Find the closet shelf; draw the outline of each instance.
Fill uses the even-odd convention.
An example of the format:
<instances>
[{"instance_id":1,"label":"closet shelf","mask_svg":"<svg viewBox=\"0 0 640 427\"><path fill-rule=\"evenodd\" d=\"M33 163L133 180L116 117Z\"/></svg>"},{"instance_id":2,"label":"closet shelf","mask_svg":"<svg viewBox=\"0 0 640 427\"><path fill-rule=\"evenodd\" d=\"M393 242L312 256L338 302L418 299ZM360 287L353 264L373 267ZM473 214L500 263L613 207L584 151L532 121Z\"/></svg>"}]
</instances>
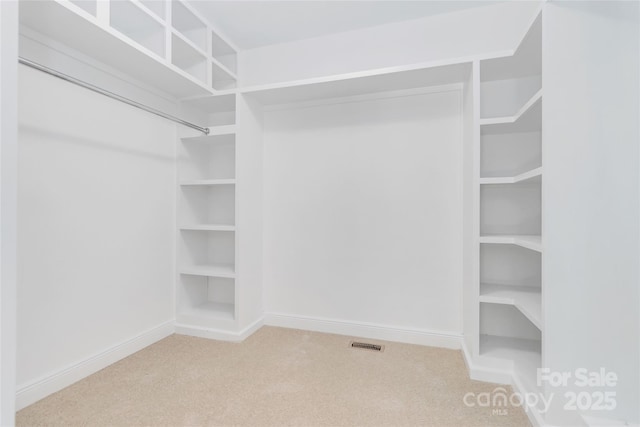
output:
<instances>
[{"instance_id":1,"label":"closet shelf","mask_svg":"<svg viewBox=\"0 0 640 427\"><path fill-rule=\"evenodd\" d=\"M206 265L184 266L179 270L181 274L191 275L212 277L231 278L235 278L235 270L233 264L218 264L216 265Z\"/></svg>"},{"instance_id":2,"label":"closet shelf","mask_svg":"<svg viewBox=\"0 0 640 427\"><path fill-rule=\"evenodd\" d=\"M479 242L487 244L511 244L519 246L538 252L542 252L542 245L541 236L529 235L491 235L489 236L480 236Z\"/></svg>"},{"instance_id":3,"label":"closet shelf","mask_svg":"<svg viewBox=\"0 0 640 427\"><path fill-rule=\"evenodd\" d=\"M232 232L236 229L234 225L230 225L208 224L195 224L191 225L182 225L179 230L198 231L227 231Z\"/></svg>"},{"instance_id":4,"label":"closet shelf","mask_svg":"<svg viewBox=\"0 0 640 427\"><path fill-rule=\"evenodd\" d=\"M539 329L542 330L541 298L541 289L536 287L520 286L480 283L480 294L479 301L486 303L513 305L528 319Z\"/></svg>"},{"instance_id":5,"label":"closet shelf","mask_svg":"<svg viewBox=\"0 0 640 427\"><path fill-rule=\"evenodd\" d=\"M186 316L191 316L201 318L213 318L225 320L235 320L235 308L234 304L223 303L210 301L208 301L196 306L181 310L179 314L181 317Z\"/></svg>"},{"instance_id":6,"label":"closet shelf","mask_svg":"<svg viewBox=\"0 0 640 427\"><path fill-rule=\"evenodd\" d=\"M479 122L482 134L498 134L539 131L541 130L542 110L542 89L539 89L515 115L511 116L491 118L482 118Z\"/></svg>"},{"instance_id":7,"label":"closet shelf","mask_svg":"<svg viewBox=\"0 0 640 427\"><path fill-rule=\"evenodd\" d=\"M233 143L235 140L236 129L236 125L225 125L223 126L217 126L209 127L209 134L207 135L192 137L187 137L180 139L185 143L203 143L212 144L210 143L220 144Z\"/></svg>"},{"instance_id":8,"label":"closet shelf","mask_svg":"<svg viewBox=\"0 0 640 427\"><path fill-rule=\"evenodd\" d=\"M175 29L172 29L171 32L173 36L180 39L180 41L187 45L192 49L205 58L207 57L207 53L199 46L180 32Z\"/></svg>"},{"instance_id":9,"label":"closet shelf","mask_svg":"<svg viewBox=\"0 0 640 427\"><path fill-rule=\"evenodd\" d=\"M480 335L480 356L511 361L513 370L518 379L522 382L527 391L539 391L537 384L537 369L541 367L541 342L536 340L488 335Z\"/></svg>"},{"instance_id":10,"label":"closet shelf","mask_svg":"<svg viewBox=\"0 0 640 427\"><path fill-rule=\"evenodd\" d=\"M480 178L479 182L482 186L482 184L513 184L536 180L536 178L540 178L542 175L542 167L538 168L534 169L512 177L490 177Z\"/></svg>"},{"instance_id":11,"label":"closet shelf","mask_svg":"<svg viewBox=\"0 0 640 427\"><path fill-rule=\"evenodd\" d=\"M100 22L97 18L86 13L77 13L78 8L72 2L58 0L54 1L30 1L20 2L20 23L37 33L52 39L119 70L164 92L179 98L201 95L215 94L214 90L190 75L169 63L166 58L132 43L129 38L113 28ZM147 13L139 7L140 12ZM150 19L155 17L148 15Z\"/></svg>"},{"instance_id":12,"label":"closet shelf","mask_svg":"<svg viewBox=\"0 0 640 427\"><path fill-rule=\"evenodd\" d=\"M218 67L231 78L234 80L237 80L237 75L226 66L214 57L215 58L211 58L213 64Z\"/></svg>"},{"instance_id":13,"label":"closet shelf","mask_svg":"<svg viewBox=\"0 0 640 427\"><path fill-rule=\"evenodd\" d=\"M198 180L184 181L179 184L182 186L204 186L227 185L235 185L236 181L235 179L213 179L209 180Z\"/></svg>"},{"instance_id":14,"label":"closet shelf","mask_svg":"<svg viewBox=\"0 0 640 427\"><path fill-rule=\"evenodd\" d=\"M239 91L252 96L263 105L273 105L335 98L362 95L388 91L414 89L434 86L466 82L470 68L470 64L466 58L459 61L425 63L406 67L395 67L316 78L287 82L245 87Z\"/></svg>"}]
</instances>

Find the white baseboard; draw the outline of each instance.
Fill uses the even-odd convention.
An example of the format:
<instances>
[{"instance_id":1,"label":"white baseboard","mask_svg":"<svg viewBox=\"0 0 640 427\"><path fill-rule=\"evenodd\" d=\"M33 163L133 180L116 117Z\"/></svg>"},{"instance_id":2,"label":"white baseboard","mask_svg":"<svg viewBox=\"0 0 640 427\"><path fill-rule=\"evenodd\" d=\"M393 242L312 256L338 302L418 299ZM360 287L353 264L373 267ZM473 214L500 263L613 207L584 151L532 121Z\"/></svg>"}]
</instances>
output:
<instances>
[{"instance_id":1,"label":"white baseboard","mask_svg":"<svg viewBox=\"0 0 640 427\"><path fill-rule=\"evenodd\" d=\"M241 342L263 326L263 319L260 318L239 332L232 332L224 330L206 328L202 327L180 324L175 324L175 333L203 338L233 342Z\"/></svg>"},{"instance_id":2,"label":"white baseboard","mask_svg":"<svg viewBox=\"0 0 640 427\"><path fill-rule=\"evenodd\" d=\"M318 318L306 317L277 313L265 313L264 325L305 330L372 339L454 349L461 349L462 335L454 333L424 330L395 328L390 326Z\"/></svg>"},{"instance_id":3,"label":"white baseboard","mask_svg":"<svg viewBox=\"0 0 640 427\"><path fill-rule=\"evenodd\" d=\"M84 360L46 375L36 380L17 388L16 403L16 409L20 410L55 392L60 390L132 354L174 333L174 321L170 320L146 331L134 337L113 346Z\"/></svg>"},{"instance_id":4,"label":"white baseboard","mask_svg":"<svg viewBox=\"0 0 640 427\"><path fill-rule=\"evenodd\" d=\"M484 366L475 363L473 358L464 342L462 344L462 349L463 357L469 373L469 377L473 380L499 384L507 384L511 385L513 382L513 375L511 370L508 370Z\"/></svg>"}]
</instances>

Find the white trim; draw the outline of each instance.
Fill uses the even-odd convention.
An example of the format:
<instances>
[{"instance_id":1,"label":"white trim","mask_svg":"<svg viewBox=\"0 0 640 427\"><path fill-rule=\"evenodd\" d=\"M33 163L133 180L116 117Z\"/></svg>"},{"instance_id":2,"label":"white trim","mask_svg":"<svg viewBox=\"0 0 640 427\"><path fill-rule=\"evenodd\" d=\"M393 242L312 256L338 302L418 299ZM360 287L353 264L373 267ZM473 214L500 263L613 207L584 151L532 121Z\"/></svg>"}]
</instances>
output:
<instances>
[{"instance_id":1,"label":"white trim","mask_svg":"<svg viewBox=\"0 0 640 427\"><path fill-rule=\"evenodd\" d=\"M174 321L170 320L154 327L134 337L106 349L83 360L48 374L27 384L18 386L16 400L17 411L24 408L51 394L60 390L144 348L161 340L174 333Z\"/></svg>"},{"instance_id":2,"label":"white trim","mask_svg":"<svg viewBox=\"0 0 640 427\"><path fill-rule=\"evenodd\" d=\"M279 104L271 104L262 106L263 112L277 111L293 109L309 108L319 106L362 102L372 100L397 98L401 97L416 96L428 94L462 91L463 87L463 83L452 83L440 85L398 90L391 90L364 94L320 99Z\"/></svg>"},{"instance_id":3,"label":"white trim","mask_svg":"<svg viewBox=\"0 0 640 427\"><path fill-rule=\"evenodd\" d=\"M366 323L357 323L349 321L310 317L280 313L266 313L264 320L265 325L319 332L372 339L454 349L460 349L463 341L461 333L390 327L385 325Z\"/></svg>"},{"instance_id":4,"label":"white trim","mask_svg":"<svg viewBox=\"0 0 640 427\"><path fill-rule=\"evenodd\" d=\"M415 63L407 65L393 66L362 71L351 72L318 77L264 84L246 86L239 88L239 93L246 94L251 94L264 91L312 85L324 83L328 83L369 77L386 75L410 71L427 69L452 65L462 65L471 63L475 60L483 60L513 56L516 50L512 49L503 51L477 55L471 55L458 58L437 60Z\"/></svg>"},{"instance_id":5,"label":"white trim","mask_svg":"<svg viewBox=\"0 0 640 427\"><path fill-rule=\"evenodd\" d=\"M470 354L466 344L463 340L461 349L465 363L467 367L470 379L478 381L501 384L512 384L513 380L513 375L511 371L501 369L485 367L475 363L473 358Z\"/></svg>"},{"instance_id":6,"label":"white trim","mask_svg":"<svg viewBox=\"0 0 640 427\"><path fill-rule=\"evenodd\" d=\"M511 385L514 391L523 395L531 391L526 389L519 378L512 369L502 369L485 367L475 363L474 360L470 354L466 345L463 340L461 352L468 370L470 379L478 381L500 384L506 384ZM544 420L543 416L537 410L529 409L524 411L532 425L536 427L543 427L548 425Z\"/></svg>"},{"instance_id":7,"label":"white trim","mask_svg":"<svg viewBox=\"0 0 640 427\"><path fill-rule=\"evenodd\" d=\"M175 333L178 334L216 340L234 342L242 342L251 335L263 326L263 319L260 318L238 332L234 332L226 330L202 327L176 323L175 326Z\"/></svg>"}]
</instances>

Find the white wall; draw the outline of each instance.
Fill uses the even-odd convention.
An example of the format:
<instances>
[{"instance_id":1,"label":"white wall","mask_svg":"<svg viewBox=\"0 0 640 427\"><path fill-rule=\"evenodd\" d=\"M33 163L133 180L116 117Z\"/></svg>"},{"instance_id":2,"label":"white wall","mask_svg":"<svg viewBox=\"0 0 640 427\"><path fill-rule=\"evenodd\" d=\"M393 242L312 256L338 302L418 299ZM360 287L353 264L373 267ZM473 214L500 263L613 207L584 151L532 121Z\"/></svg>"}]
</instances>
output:
<instances>
[{"instance_id":1,"label":"white wall","mask_svg":"<svg viewBox=\"0 0 640 427\"><path fill-rule=\"evenodd\" d=\"M450 89L424 94L339 102L294 109L267 111L264 117L264 261L265 312L289 317L336 321L359 325L375 325L385 328L440 333L459 337L462 329L462 100L460 89Z\"/></svg>"},{"instance_id":2,"label":"white wall","mask_svg":"<svg viewBox=\"0 0 640 427\"><path fill-rule=\"evenodd\" d=\"M170 122L21 65L19 80L19 135L18 312L18 365L19 405L23 406L64 384L101 367L95 358L113 361L171 331L174 309L175 219L175 161L176 127Z\"/></svg>"},{"instance_id":3,"label":"white wall","mask_svg":"<svg viewBox=\"0 0 640 427\"><path fill-rule=\"evenodd\" d=\"M513 50L524 34L540 2L533 1L503 2L493 5L358 30L242 51L239 56L240 79L243 85L263 84L389 67L393 67L430 61L482 55Z\"/></svg>"},{"instance_id":4,"label":"white wall","mask_svg":"<svg viewBox=\"0 0 640 427\"><path fill-rule=\"evenodd\" d=\"M14 424L16 377L15 370L16 354L16 271L17 157L17 58L18 7L17 2L0 2L0 175L0 350L0 425L9 426Z\"/></svg>"},{"instance_id":5,"label":"white wall","mask_svg":"<svg viewBox=\"0 0 640 427\"><path fill-rule=\"evenodd\" d=\"M584 2L549 2L544 11L543 64L543 148L545 221L543 225L544 264L543 279L545 284L544 309L546 344L546 365L553 371L574 371L577 367L597 371L602 367L617 374L618 386L606 390L616 392L617 407L612 411L594 411L589 415L630 421L629 425L640 422L640 265L640 157L638 119L640 112L640 33L639 4L635 2ZM563 410L565 388L550 388L556 395L554 409L546 421L560 425L575 425L581 411ZM577 387L572 379L569 383L568 391L591 393L602 389Z\"/></svg>"}]
</instances>

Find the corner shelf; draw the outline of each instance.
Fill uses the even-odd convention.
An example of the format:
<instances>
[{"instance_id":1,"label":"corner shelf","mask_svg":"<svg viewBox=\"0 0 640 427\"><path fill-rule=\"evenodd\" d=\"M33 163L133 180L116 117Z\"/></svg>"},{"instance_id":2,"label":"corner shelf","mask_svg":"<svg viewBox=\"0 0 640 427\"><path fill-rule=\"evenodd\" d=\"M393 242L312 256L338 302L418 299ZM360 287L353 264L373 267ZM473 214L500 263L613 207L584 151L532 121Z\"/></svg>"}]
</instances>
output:
<instances>
[{"instance_id":1,"label":"corner shelf","mask_svg":"<svg viewBox=\"0 0 640 427\"><path fill-rule=\"evenodd\" d=\"M482 134L491 134L514 133L533 131L541 129L542 103L542 89L539 89L515 115L511 116L488 118L481 118L479 122Z\"/></svg>"},{"instance_id":2,"label":"corner shelf","mask_svg":"<svg viewBox=\"0 0 640 427\"><path fill-rule=\"evenodd\" d=\"M527 235L492 235L488 236L480 236L479 241L480 243L489 244L510 244L519 246L538 252L542 252L542 247L541 236Z\"/></svg>"},{"instance_id":3,"label":"corner shelf","mask_svg":"<svg viewBox=\"0 0 640 427\"><path fill-rule=\"evenodd\" d=\"M530 181L539 181L542 175L542 166L537 168L512 177L490 177L480 178L479 182L481 185L498 184L515 184Z\"/></svg>"},{"instance_id":4,"label":"corner shelf","mask_svg":"<svg viewBox=\"0 0 640 427\"><path fill-rule=\"evenodd\" d=\"M536 340L488 335L480 335L480 356L506 360L512 362L512 368L517 377L525 384L528 390L539 390L536 377L537 369L541 367L541 342Z\"/></svg>"},{"instance_id":5,"label":"corner shelf","mask_svg":"<svg viewBox=\"0 0 640 427\"><path fill-rule=\"evenodd\" d=\"M541 289L535 287L521 286L480 283L480 293L479 302L513 305L528 319L538 328L542 330L541 297Z\"/></svg>"}]
</instances>

